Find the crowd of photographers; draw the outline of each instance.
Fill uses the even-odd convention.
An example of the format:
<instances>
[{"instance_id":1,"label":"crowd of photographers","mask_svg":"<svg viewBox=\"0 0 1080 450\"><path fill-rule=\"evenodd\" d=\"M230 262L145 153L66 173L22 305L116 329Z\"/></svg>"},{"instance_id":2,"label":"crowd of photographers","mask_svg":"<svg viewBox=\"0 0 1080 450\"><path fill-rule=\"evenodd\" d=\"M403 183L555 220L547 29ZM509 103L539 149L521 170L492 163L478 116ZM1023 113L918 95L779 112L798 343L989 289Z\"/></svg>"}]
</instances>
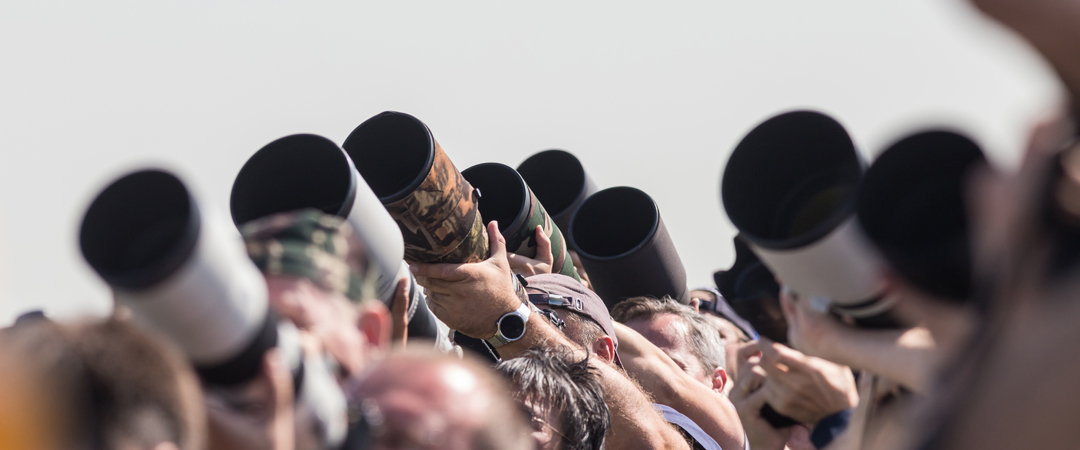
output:
<instances>
[{"instance_id":1,"label":"crowd of photographers","mask_svg":"<svg viewBox=\"0 0 1080 450\"><path fill-rule=\"evenodd\" d=\"M721 191L724 210L738 230L734 266L715 274L715 285L692 290L656 205L646 193L627 187L598 189L576 157L564 151L542 151L515 168L489 162L459 172L423 122L404 113L384 112L364 122L341 145L316 135L292 135L270 143L252 156L233 184L229 221L195 197L181 179L166 171L148 168L122 176L100 192L84 214L80 232L81 254L112 290L116 307L109 318L59 321L29 312L0 333L0 449L182 450L405 449L823 449L1072 448L1080 439L1080 391L1074 384L1080 368L1068 352L1078 336L1080 237L1080 149L1072 113L1036 127L1020 170L1010 174L991 169L976 142L953 130L927 129L907 135L883 150L868 168L840 122L817 111L790 111L766 119L738 142L725 168ZM1078 2L978 0L976 6L1025 37L1054 66L1070 93L1080 93L1080 6Z\"/></svg>"}]
</instances>

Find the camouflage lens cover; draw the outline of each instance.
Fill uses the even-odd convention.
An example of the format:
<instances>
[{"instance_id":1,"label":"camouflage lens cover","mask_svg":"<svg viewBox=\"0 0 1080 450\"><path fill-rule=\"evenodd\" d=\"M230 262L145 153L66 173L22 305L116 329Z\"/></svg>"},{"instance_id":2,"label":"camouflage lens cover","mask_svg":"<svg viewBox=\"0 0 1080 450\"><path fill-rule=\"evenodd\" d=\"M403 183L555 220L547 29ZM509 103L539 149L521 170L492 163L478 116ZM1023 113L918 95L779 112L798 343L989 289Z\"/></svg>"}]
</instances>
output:
<instances>
[{"instance_id":1,"label":"camouflage lens cover","mask_svg":"<svg viewBox=\"0 0 1080 450\"><path fill-rule=\"evenodd\" d=\"M489 254L487 233L474 198L472 186L465 180L436 141L434 158L430 171L422 183L412 192L400 200L384 205L398 224L403 234L405 245L404 259L409 263L470 263L485 260Z\"/></svg>"},{"instance_id":2,"label":"camouflage lens cover","mask_svg":"<svg viewBox=\"0 0 1080 450\"><path fill-rule=\"evenodd\" d=\"M552 272L572 277L579 281L580 279L568 253L564 238L559 228L530 189L528 193L529 211L521 226L504 232L507 243L507 251L531 258L535 258L537 251L535 228L539 225L551 241L551 248L553 257Z\"/></svg>"}]
</instances>

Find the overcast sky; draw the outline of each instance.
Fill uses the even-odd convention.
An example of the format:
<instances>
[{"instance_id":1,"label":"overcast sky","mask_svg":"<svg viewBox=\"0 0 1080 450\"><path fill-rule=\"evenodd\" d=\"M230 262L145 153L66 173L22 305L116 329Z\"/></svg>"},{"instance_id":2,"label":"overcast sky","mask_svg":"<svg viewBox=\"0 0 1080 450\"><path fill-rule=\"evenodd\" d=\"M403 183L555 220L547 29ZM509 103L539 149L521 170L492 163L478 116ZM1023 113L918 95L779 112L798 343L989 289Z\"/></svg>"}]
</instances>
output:
<instances>
[{"instance_id":1,"label":"overcast sky","mask_svg":"<svg viewBox=\"0 0 1080 450\"><path fill-rule=\"evenodd\" d=\"M0 324L26 310L41 307L63 318L108 311L108 291L77 253L77 227L88 202L108 182L129 170L154 165L177 171L212 206L225 210L233 177L252 152L276 138L299 132L319 133L340 143L357 124L383 110L405 111L425 121L459 169L490 160L515 165L537 150L559 147L576 153L601 187L628 185L647 191L657 202L694 286L711 282L711 272L731 264L733 230L719 203L719 177L730 150L754 124L775 113L796 107L822 109L842 120L868 158L916 125L949 124L970 131L1003 169L1015 166L1029 126L1058 103L1060 89L1045 66L1023 45L957 0L868 1L864 0L797 0L662 2L596 1L547 2L405 1L73 1L4 0L0 10Z\"/></svg>"}]
</instances>

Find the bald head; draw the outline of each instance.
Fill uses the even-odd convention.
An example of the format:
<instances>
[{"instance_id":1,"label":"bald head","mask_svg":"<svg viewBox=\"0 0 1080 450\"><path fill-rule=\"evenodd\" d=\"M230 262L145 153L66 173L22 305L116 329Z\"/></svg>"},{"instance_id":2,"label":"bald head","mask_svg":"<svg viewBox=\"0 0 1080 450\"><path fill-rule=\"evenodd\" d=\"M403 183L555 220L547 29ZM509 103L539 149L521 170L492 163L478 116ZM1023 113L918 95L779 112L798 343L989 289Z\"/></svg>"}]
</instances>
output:
<instances>
[{"instance_id":1,"label":"bald head","mask_svg":"<svg viewBox=\"0 0 1080 450\"><path fill-rule=\"evenodd\" d=\"M489 369L468 359L460 360L455 357L429 352L407 352L394 355L379 365L359 386L355 397L369 400L368 404L377 408L382 419L375 449L384 449L413 446L421 448L467 449L522 449L531 448L532 443L523 413L510 398L504 381Z\"/></svg>"}]
</instances>

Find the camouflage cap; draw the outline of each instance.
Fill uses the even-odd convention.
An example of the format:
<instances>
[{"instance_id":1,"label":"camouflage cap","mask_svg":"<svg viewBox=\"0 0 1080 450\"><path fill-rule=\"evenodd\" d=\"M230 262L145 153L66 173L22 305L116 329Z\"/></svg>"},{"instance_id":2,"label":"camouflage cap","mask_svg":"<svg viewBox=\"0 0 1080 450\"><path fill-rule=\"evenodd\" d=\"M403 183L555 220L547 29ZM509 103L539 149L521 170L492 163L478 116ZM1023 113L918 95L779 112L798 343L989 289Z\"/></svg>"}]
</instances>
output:
<instances>
[{"instance_id":1,"label":"camouflage cap","mask_svg":"<svg viewBox=\"0 0 1080 450\"><path fill-rule=\"evenodd\" d=\"M307 278L324 290L340 293L355 302L374 297L373 287L377 274L375 265L371 264L361 242L355 238L350 225L342 218L326 214L316 209L306 209L297 211L276 214L252 221L242 226L240 230L245 240L248 254L265 275L289 275Z\"/></svg>"}]
</instances>

